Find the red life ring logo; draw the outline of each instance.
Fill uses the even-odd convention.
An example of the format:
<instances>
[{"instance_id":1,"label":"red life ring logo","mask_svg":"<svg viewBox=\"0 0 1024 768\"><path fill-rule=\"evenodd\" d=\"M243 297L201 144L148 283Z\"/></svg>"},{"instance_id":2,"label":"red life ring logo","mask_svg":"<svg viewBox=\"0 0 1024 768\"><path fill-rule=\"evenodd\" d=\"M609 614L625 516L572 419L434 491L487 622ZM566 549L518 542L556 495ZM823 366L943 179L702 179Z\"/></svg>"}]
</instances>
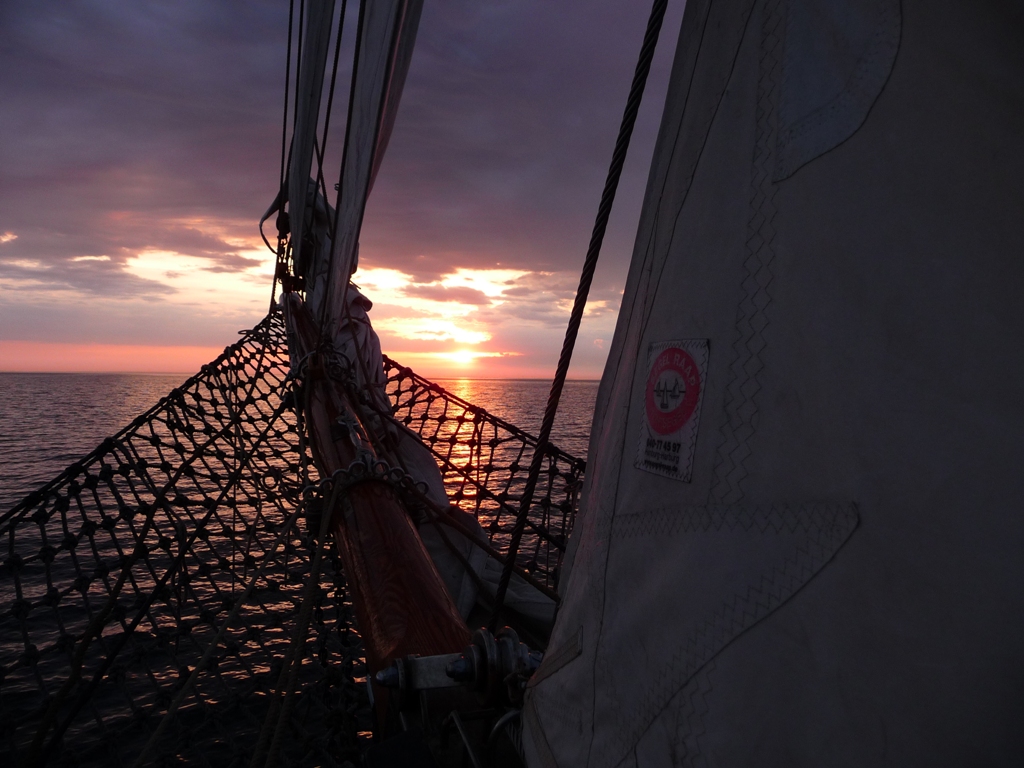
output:
<instances>
[{"instance_id":1,"label":"red life ring logo","mask_svg":"<svg viewBox=\"0 0 1024 768\"><path fill-rule=\"evenodd\" d=\"M647 419L652 430L661 435L671 434L681 429L692 416L698 403L702 383L698 366L691 355L679 347L671 347L661 352L653 364L648 378L645 402Z\"/></svg>"}]
</instances>

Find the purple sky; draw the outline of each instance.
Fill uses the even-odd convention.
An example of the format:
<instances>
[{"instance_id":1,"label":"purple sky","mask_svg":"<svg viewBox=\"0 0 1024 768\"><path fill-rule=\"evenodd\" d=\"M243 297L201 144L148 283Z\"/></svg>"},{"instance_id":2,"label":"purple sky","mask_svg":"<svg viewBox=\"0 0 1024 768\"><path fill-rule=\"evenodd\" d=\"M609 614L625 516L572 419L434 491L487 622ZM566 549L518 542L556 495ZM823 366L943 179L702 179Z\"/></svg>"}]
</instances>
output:
<instances>
[{"instance_id":1,"label":"purple sky","mask_svg":"<svg viewBox=\"0 0 1024 768\"><path fill-rule=\"evenodd\" d=\"M288 2L49 2L6 0L0 6L0 353L50 346L222 347L262 316L269 298L268 257L255 225L277 188ZM412 354L412 367L439 374L548 376L553 370L650 6L635 0L481 2L426 0L417 47L392 141L367 211L357 280L377 303L372 315L387 352ZM573 374L599 376L625 276L682 11L682 1L671 4L592 294L596 306L583 325ZM337 178L344 96L336 104L326 173ZM458 372L444 356L473 349L480 360ZM0 370L26 365L0 359Z\"/></svg>"}]
</instances>

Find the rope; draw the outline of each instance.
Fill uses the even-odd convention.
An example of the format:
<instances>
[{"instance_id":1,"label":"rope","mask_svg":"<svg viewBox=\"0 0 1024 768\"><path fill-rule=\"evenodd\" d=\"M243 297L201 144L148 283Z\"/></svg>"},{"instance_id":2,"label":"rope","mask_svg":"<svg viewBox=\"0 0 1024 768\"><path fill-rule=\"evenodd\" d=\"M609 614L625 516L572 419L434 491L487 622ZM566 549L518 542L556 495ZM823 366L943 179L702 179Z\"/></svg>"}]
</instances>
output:
<instances>
[{"instance_id":1,"label":"rope","mask_svg":"<svg viewBox=\"0 0 1024 768\"><path fill-rule=\"evenodd\" d=\"M82 665L89 645L104 626L135 560L144 556L142 545L138 544L133 551L132 556L124 565L116 583L103 609L96 615L81 639L72 666L72 672L52 702L34 740L25 765L32 765L38 757L46 734L56 717L57 710L80 678ZM49 755L85 702L91 695L113 661L116 652L106 659L76 703L54 734L43 753L44 758ZM144 616L144 611L155 598L159 590L182 565L186 549L182 549L173 564L159 580L144 602L140 611L124 633L118 638L117 645L122 646ZM237 466L228 485L224 489L190 536L189 545L193 543L200 529L239 480L251 457L251 452ZM140 540L144 540L155 518L155 509L174 485L191 462L186 460L179 468L154 505L154 513L148 517L139 536ZM234 419L221 433L226 434L234 427ZM200 450L192 459L203 454ZM267 435L260 435L260 441Z\"/></svg>"},{"instance_id":2,"label":"rope","mask_svg":"<svg viewBox=\"0 0 1024 768\"><path fill-rule=\"evenodd\" d=\"M309 580L307 581L293 639L286 656L274 695L249 768L269 768L274 765L279 757L283 732L293 705L298 671L306 638L315 593L320 589L319 574L329 525L342 484L335 483L330 500L322 516L316 550ZM283 705L277 706L283 683L285 688Z\"/></svg>"},{"instance_id":3,"label":"rope","mask_svg":"<svg viewBox=\"0 0 1024 768\"><path fill-rule=\"evenodd\" d=\"M289 102L291 73L290 75L293 32L294 8L294 0L290 0L286 60L286 84L283 111L281 153L279 180L279 196L282 207L285 193L287 145L288 107ZM279 269L284 252L279 231L277 249L272 247L263 230L263 224L266 219L261 219L259 226L260 235L267 246L277 257L273 279L270 305L272 309L275 302Z\"/></svg>"},{"instance_id":4,"label":"rope","mask_svg":"<svg viewBox=\"0 0 1024 768\"><path fill-rule=\"evenodd\" d=\"M265 562L251 578L244 592L220 626L217 633L184 685L172 702L156 730L149 739L133 764L133 768L140 768L144 765L152 749L157 745L169 726L172 719L185 699L190 693L199 676L206 668L223 638L228 626L238 617L244 604L248 601L258 579L265 577L266 563L272 562L277 548L284 539L302 510L300 505L292 514L273 543Z\"/></svg>"},{"instance_id":5,"label":"rope","mask_svg":"<svg viewBox=\"0 0 1024 768\"><path fill-rule=\"evenodd\" d=\"M550 436L597 263L622 170L667 6L667 0L655 0L652 8L598 211L591 239L544 415L537 446L532 460L515 527L512 533L508 555L496 595L495 606L490 623L491 631L496 630L500 611L505 598L537 483L548 447Z\"/></svg>"}]
</instances>

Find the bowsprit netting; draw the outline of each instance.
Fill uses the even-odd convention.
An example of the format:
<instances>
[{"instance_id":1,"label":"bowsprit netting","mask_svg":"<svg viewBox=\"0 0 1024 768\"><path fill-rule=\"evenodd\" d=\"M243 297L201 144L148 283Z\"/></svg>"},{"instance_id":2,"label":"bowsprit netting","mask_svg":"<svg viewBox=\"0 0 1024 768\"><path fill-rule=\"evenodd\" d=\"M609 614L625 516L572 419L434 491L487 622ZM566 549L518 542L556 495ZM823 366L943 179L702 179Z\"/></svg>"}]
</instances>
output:
<instances>
[{"instance_id":1,"label":"bowsprit netting","mask_svg":"<svg viewBox=\"0 0 1024 768\"><path fill-rule=\"evenodd\" d=\"M302 521L306 507L319 509L322 484L305 448L301 415L295 407L282 317L275 311L236 344L120 432L0 518L0 754L52 765L99 764L131 765L152 740L150 758L207 765L249 765L278 690L279 673L297 624L316 545ZM357 762L371 725L361 644L340 564L329 539L312 598L312 623L302 642L296 692L287 713L279 760L292 765L340 765ZM388 360L390 398L397 418L418 432L437 457L452 502L478 516L494 547L504 553L536 439ZM551 587L555 584L582 477L583 462L551 448L517 564Z\"/></svg>"},{"instance_id":2,"label":"bowsprit netting","mask_svg":"<svg viewBox=\"0 0 1024 768\"><path fill-rule=\"evenodd\" d=\"M417 433L435 456L442 471L449 500L464 510L476 515L495 548L505 556L537 442L537 438L479 408L385 357L384 362L388 379L387 390L396 418ZM526 530L516 557L516 565L550 588L557 587L558 570L572 526L586 463L550 445L546 455L526 523Z\"/></svg>"},{"instance_id":3,"label":"bowsprit netting","mask_svg":"<svg viewBox=\"0 0 1024 768\"><path fill-rule=\"evenodd\" d=\"M0 518L4 558L0 581L0 751L23 760L31 754L32 742L43 729L41 762L131 764L255 573L264 571L176 716L161 752L201 764L246 763L276 679L274 668L289 641L296 607L309 576L312 546L301 525L285 525L297 515L303 484L317 479L301 449L296 412L288 404L288 362L281 316L274 312L225 353L118 434ZM357 754L357 733L367 729L365 693L352 682L364 675L358 638L339 565L328 561L322 571L286 756L289 763L336 764Z\"/></svg>"}]
</instances>

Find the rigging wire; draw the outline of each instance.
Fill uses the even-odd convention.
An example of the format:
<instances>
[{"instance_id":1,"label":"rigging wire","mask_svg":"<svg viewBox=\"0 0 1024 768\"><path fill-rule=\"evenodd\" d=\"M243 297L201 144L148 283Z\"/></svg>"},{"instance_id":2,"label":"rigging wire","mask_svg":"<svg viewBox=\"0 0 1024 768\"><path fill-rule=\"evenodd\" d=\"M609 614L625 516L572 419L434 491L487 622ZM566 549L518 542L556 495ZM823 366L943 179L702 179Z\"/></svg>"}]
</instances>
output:
<instances>
[{"instance_id":1,"label":"rigging wire","mask_svg":"<svg viewBox=\"0 0 1024 768\"><path fill-rule=\"evenodd\" d=\"M281 212L286 201L286 192L284 184L282 184L277 197L271 207L271 213L275 210ZM263 225L269 216L269 213L259 221L259 230L264 242L273 253L278 254L278 250L271 245L264 232ZM287 152L287 160L286 167L290 165L291 153L291 146L289 145ZM278 237L280 243L283 238L279 230ZM278 208L273 207L278 204ZM274 283L276 284L276 275Z\"/></svg>"},{"instance_id":2,"label":"rigging wire","mask_svg":"<svg viewBox=\"0 0 1024 768\"><path fill-rule=\"evenodd\" d=\"M375 171L373 169L376 155L379 149L380 135L388 102L387 97L382 97L378 106L371 151L371 164L361 196L362 201L358 220L353 228L357 234L361 229L365 212L366 201L372 185ZM386 68L383 78L384 83L390 83L394 71L396 50L400 39L400 34L408 9L408 0L405 0L396 16L389 47ZM350 263L349 272L344 281L338 306L346 306L348 289L351 281L351 274L355 271ZM325 333L326 315L322 311L321 324L321 334ZM359 239L356 239L354 256L358 259ZM330 297L330 291L326 292L323 310L329 305L326 299ZM353 97L356 81L356 73L354 68L352 81L353 87ZM349 126L352 113L350 108L349 115ZM341 176L343 180L344 162ZM341 192L339 183L339 201ZM335 251L332 246L332 258Z\"/></svg>"},{"instance_id":3,"label":"rigging wire","mask_svg":"<svg viewBox=\"0 0 1024 768\"><path fill-rule=\"evenodd\" d=\"M296 48L295 87L295 96L293 108L292 127L292 140L288 155L288 162L290 166L292 151L294 147L294 132L298 122L299 97L302 71L302 50L303 46L306 0L300 0ZM287 197L286 186L290 168L282 183L281 202L281 208L282 212ZM289 224L289 239L287 247L289 253L291 249L293 238L292 225ZM286 263L288 257L287 252L284 256Z\"/></svg>"},{"instance_id":4,"label":"rigging wire","mask_svg":"<svg viewBox=\"0 0 1024 768\"><path fill-rule=\"evenodd\" d=\"M322 139L318 145L314 143L317 161L317 183L321 190L324 197L325 207L328 201L323 170L323 164L328 140L330 120L332 112L340 53L347 9L347 0L342 0L331 76ZM332 233L334 222L330 222Z\"/></svg>"},{"instance_id":5,"label":"rigging wire","mask_svg":"<svg viewBox=\"0 0 1024 768\"><path fill-rule=\"evenodd\" d=\"M282 190L285 182L285 167L286 158L288 107L290 95L291 59L293 32L294 8L294 0L290 0L287 50L286 59L286 84L282 126L281 149L279 182Z\"/></svg>"},{"instance_id":6,"label":"rigging wire","mask_svg":"<svg viewBox=\"0 0 1024 768\"><path fill-rule=\"evenodd\" d=\"M342 0L337 32L330 85L329 87L322 141L318 142L314 136L314 154L317 161L317 172L316 183L327 205L328 198L323 171L323 166L337 77L337 73L347 8L347 0ZM282 129L281 190L279 197L283 209L286 194L285 187L286 180L285 167L285 148L287 144L287 117L288 109L287 94L290 78L286 71L286 91L285 114ZM297 54L296 79L296 93L299 87L301 55L302 19L304 12L304 1L300 6L299 37ZM260 233L268 247L280 256L279 249L274 249L264 235L261 220ZM295 118L293 125L297 124L298 97L295 101ZM276 294L277 277L275 273L272 300ZM288 63L290 67L291 34L289 34L289 56ZM333 222L328 215L329 226L333 232ZM286 152L290 164L291 149ZM301 237L301 222L297 233ZM291 17L288 25L291 32ZM293 8L295 0L291 0Z\"/></svg>"},{"instance_id":7,"label":"rigging wire","mask_svg":"<svg viewBox=\"0 0 1024 768\"><path fill-rule=\"evenodd\" d=\"M306 5L305 0L300 0L298 24L296 37L295 76L295 91L296 95L294 100L292 121L293 131L292 144L294 144L294 128L297 124L299 101L299 91L301 72L304 14ZM286 199L286 186L288 174L282 169L280 196L280 212L282 212ZM282 139L282 146L286 142L287 126L287 101L285 107L285 121ZM287 261L287 253L278 252L278 261ZM277 277L277 269L275 266L275 275L273 281L274 290L276 291ZM291 146L288 151L288 163L290 166L291 151ZM289 51L291 46L291 37L289 37ZM279 244L282 239L279 232Z\"/></svg>"},{"instance_id":8,"label":"rigging wire","mask_svg":"<svg viewBox=\"0 0 1024 768\"><path fill-rule=\"evenodd\" d=\"M295 89L296 93L296 97L294 101L294 112L292 121L293 129L297 124L299 101L299 89L301 80L302 46L304 34L303 27L304 19L304 15L306 4L305 0L300 0L298 32L296 54Z\"/></svg>"},{"instance_id":9,"label":"rigging wire","mask_svg":"<svg viewBox=\"0 0 1024 768\"><path fill-rule=\"evenodd\" d=\"M286 148L287 144L288 107L290 94L291 71L291 58L293 34L294 8L294 0L289 1L289 17L286 56L286 83L282 122L281 153L279 179L279 199L284 200L286 156L291 154ZM279 229L278 236L278 249L272 246L264 233L263 226L264 220L261 220L259 226L260 235L267 246L276 256L274 274L272 278L272 284L271 307L274 304L278 279L278 270L282 255L282 237Z\"/></svg>"},{"instance_id":10,"label":"rigging wire","mask_svg":"<svg viewBox=\"0 0 1024 768\"><path fill-rule=\"evenodd\" d=\"M654 0L606 181L555 374L551 387L537 444L524 490L517 519L511 535L508 554L495 598L495 605L489 624L491 631L495 630L513 572L517 555L538 480L549 445L549 439L604 237L619 181L667 6L667 0Z\"/></svg>"}]
</instances>

